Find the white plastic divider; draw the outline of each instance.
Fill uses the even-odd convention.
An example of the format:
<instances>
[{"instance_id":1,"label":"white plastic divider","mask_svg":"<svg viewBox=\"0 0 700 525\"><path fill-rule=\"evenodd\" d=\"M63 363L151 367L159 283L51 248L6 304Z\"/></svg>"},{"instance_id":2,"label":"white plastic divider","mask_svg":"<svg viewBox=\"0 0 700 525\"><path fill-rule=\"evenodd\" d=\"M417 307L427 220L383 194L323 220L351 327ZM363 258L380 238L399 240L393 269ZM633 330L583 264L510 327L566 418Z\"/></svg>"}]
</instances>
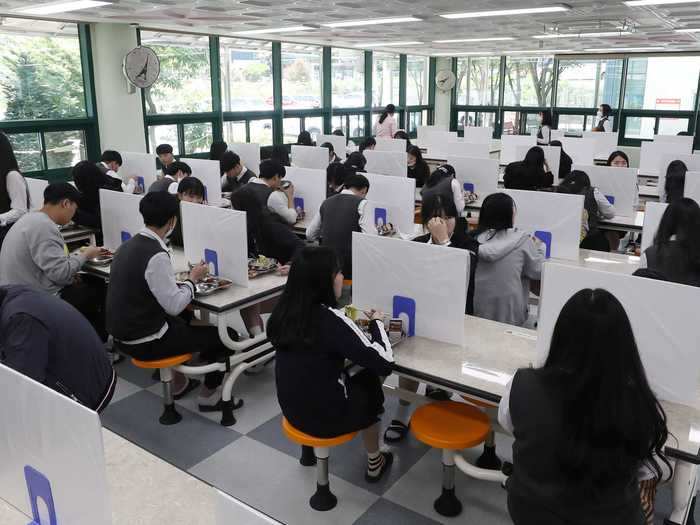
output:
<instances>
[{"instance_id":1,"label":"white plastic divider","mask_svg":"<svg viewBox=\"0 0 700 525\"><path fill-rule=\"evenodd\" d=\"M196 264L204 260L209 266L210 274L232 280L235 285L248 286L248 271L246 213L239 211L191 203L183 201L181 205L182 227L184 249L186 258L189 263Z\"/></svg>"},{"instance_id":2,"label":"white plastic divider","mask_svg":"<svg viewBox=\"0 0 700 525\"><path fill-rule=\"evenodd\" d=\"M311 169L292 167L287 167L285 180L289 180L294 184L295 192L294 199L297 212L301 210L305 212L306 220L308 224L319 211L321 205L326 198L326 171Z\"/></svg>"},{"instance_id":3,"label":"white plastic divider","mask_svg":"<svg viewBox=\"0 0 700 525\"><path fill-rule=\"evenodd\" d=\"M553 129L552 128L551 133L550 141L558 140L560 141L565 137L565 133L567 133L563 130Z\"/></svg>"},{"instance_id":4,"label":"white plastic divider","mask_svg":"<svg viewBox=\"0 0 700 525\"><path fill-rule=\"evenodd\" d=\"M657 186L659 197L664 197L665 188L666 174L669 164L675 160L679 160L684 163L689 171L700 171L700 155L696 154L687 154L667 153L662 156L659 172L659 178Z\"/></svg>"},{"instance_id":5,"label":"white plastic divider","mask_svg":"<svg viewBox=\"0 0 700 525\"><path fill-rule=\"evenodd\" d=\"M27 183L30 201L30 210L37 210L43 207L44 199L44 191L48 185L48 181L41 179L26 177L25 179Z\"/></svg>"},{"instance_id":6,"label":"white plastic divider","mask_svg":"<svg viewBox=\"0 0 700 525\"><path fill-rule=\"evenodd\" d=\"M121 244L135 235L144 227L143 219L139 210L139 206L142 195L133 195L109 190L101 189L99 193L104 247L114 252L118 249Z\"/></svg>"},{"instance_id":7,"label":"white plastic divider","mask_svg":"<svg viewBox=\"0 0 700 525\"><path fill-rule=\"evenodd\" d=\"M200 159L187 158L181 160L190 166L192 170L192 176L200 180L205 187L207 203L213 206L219 206L222 201L221 176L219 161Z\"/></svg>"},{"instance_id":8,"label":"white plastic divider","mask_svg":"<svg viewBox=\"0 0 700 525\"><path fill-rule=\"evenodd\" d=\"M687 155L692 154L692 148L686 145L673 142L651 142L645 141L641 144L639 175L645 175L660 176L667 166L663 164L669 155Z\"/></svg>"},{"instance_id":9,"label":"white plastic divider","mask_svg":"<svg viewBox=\"0 0 700 525\"><path fill-rule=\"evenodd\" d=\"M467 279L469 272L469 261L468 252L447 247L363 234L354 232L352 241L353 263L353 305L363 309L378 309L395 318L402 318L408 329L408 334L457 345L463 345Z\"/></svg>"},{"instance_id":10,"label":"white plastic divider","mask_svg":"<svg viewBox=\"0 0 700 525\"><path fill-rule=\"evenodd\" d=\"M690 171L686 172L685 180L684 193L684 197L690 198L694 200L700 205L700 170L698 171Z\"/></svg>"},{"instance_id":11,"label":"white plastic divider","mask_svg":"<svg viewBox=\"0 0 700 525\"><path fill-rule=\"evenodd\" d=\"M122 152L123 163L118 173L124 182L128 182L131 177L136 177L140 186L144 191L148 191L149 187L157 180L156 156L152 154L135 152Z\"/></svg>"},{"instance_id":12,"label":"white plastic divider","mask_svg":"<svg viewBox=\"0 0 700 525\"><path fill-rule=\"evenodd\" d=\"M370 187L367 197L371 215L376 225L380 217L384 223L392 223L402 233L407 235L413 233L414 229L415 192L415 179L404 177L390 177L381 174L365 173L370 183Z\"/></svg>"},{"instance_id":13,"label":"white plastic divider","mask_svg":"<svg viewBox=\"0 0 700 525\"><path fill-rule=\"evenodd\" d=\"M551 172L554 176L554 181L558 180L559 169L561 156L561 147L557 146L549 146L537 145L544 151L545 159ZM527 153L533 146L517 146L517 154L520 160L524 160Z\"/></svg>"},{"instance_id":14,"label":"white plastic divider","mask_svg":"<svg viewBox=\"0 0 700 525\"><path fill-rule=\"evenodd\" d=\"M490 143L470 143L462 141L448 143L446 146L446 153L448 158L454 156L461 157L488 159L490 158Z\"/></svg>"},{"instance_id":15,"label":"white plastic divider","mask_svg":"<svg viewBox=\"0 0 700 525\"><path fill-rule=\"evenodd\" d=\"M421 147L426 148L429 141L430 135L434 132L444 132L448 131L446 128L438 126L433 125L418 126L416 132L417 130L417 143Z\"/></svg>"},{"instance_id":16,"label":"white plastic divider","mask_svg":"<svg viewBox=\"0 0 700 525\"><path fill-rule=\"evenodd\" d=\"M449 156L446 163L452 165L455 170L457 179L460 181L465 191L476 193L479 199L482 200L490 194L498 191L499 163L497 159L485 158L473 158L454 156Z\"/></svg>"},{"instance_id":17,"label":"white plastic divider","mask_svg":"<svg viewBox=\"0 0 700 525\"><path fill-rule=\"evenodd\" d=\"M523 146L531 147L537 145L537 140L536 136L530 135L502 135L501 140L501 149L500 164L504 165L521 160L518 155L518 147Z\"/></svg>"},{"instance_id":18,"label":"white plastic divider","mask_svg":"<svg viewBox=\"0 0 700 525\"><path fill-rule=\"evenodd\" d=\"M331 143L334 149L334 153L342 160L345 160L347 153L347 138L343 136L333 135L328 135L322 134L317 136L317 144L320 146L325 143Z\"/></svg>"},{"instance_id":19,"label":"white plastic divider","mask_svg":"<svg viewBox=\"0 0 700 525\"><path fill-rule=\"evenodd\" d=\"M2 463L0 470L0 497L27 515L32 516L25 474L25 465L41 473L50 487L42 486L51 491L58 524L111 524L112 520L100 419L97 413L27 377L5 366L0 364L0 397L3 401L3 408L0 412L0 456ZM40 515L47 507L39 503Z\"/></svg>"},{"instance_id":20,"label":"white plastic divider","mask_svg":"<svg viewBox=\"0 0 700 525\"><path fill-rule=\"evenodd\" d=\"M692 406L696 405L700 354L697 350L697 342L700 338L700 326L697 322L696 306L700 297L699 288L651 279L641 279L634 276L550 262L544 266L537 341L538 366L544 363L549 352L554 327L564 305L577 291L590 288L607 290L621 302L629 318L643 365L653 391L660 399Z\"/></svg>"},{"instance_id":21,"label":"white plastic divider","mask_svg":"<svg viewBox=\"0 0 700 525\"><path fill-rule=\"evenodd\" d=\"M694 136L690 135L655 135L653 141L657 143L674 144L682 146L690 152L692 152L692 149L694 141Z\"/></svg>"},{"instance_id":22,"label":"white plastic divider","mask_svg":"<svg viewBox=\"0 0 700 525\"><path fill-rule=\"evenodd\" d=\"M428 135L427 142L420 145L426 148L427 151L425 156L434 159L442 159L446 157L447 151L447 144L458 141L459 140L457 132L453 132L441 130L432 130Z\"/></svg>"},{"instance_id":23,"label":"white plastic divider","mask_svg":"<svg viewBox=\"0 0 700 525\"><path fill-rule=\"evenodd\" d=\"M321 169L325 170L329 163L329 152L328 148L324 148L311 146L293 145L291 147L291 165L295 167L311 169Z\"/></svg>"},{"instance_id":24,"label":"white plastic divider","mask_svg":"<svg viewBox=\"0 0 700 525\"><path fill-rule=\"evenodd\" d=\"M405 150L401 151L387 151L365 150L363 153L367 161L366 168L366 172L398 177L407 177L407 154Z\"/></svg>"},{"instance_id":25,"label":"white plastic divider","mask_svg":"<svg viewBox=\"0 0 700 525\"><path fill-rule=\"evenodd\" d=\"M383 151L402 152L406 152L407 146L405 139L392 139L375 137L376 145L374 151Z\"/></svg>"},{"instance_id":26,"label":"white plastic divider","mask_svg":"<svg viewBox=\"0 0 700 525\"><path fill-rule=\"evenodd\" d=\"M235 498L215 488L213 492L215 500L216 519L215 525L230 525L234 524L249 525L283 525L275 520Z\"/></svg>"},{"instance_id":27,"label":"white plastic divider","mask_svg":"<svg viewBox=\"0 0 700 525\"><path fill-rule=\"evenodd\" d=\"M565 137L561 140L563 149L571 158L574 164L593 165L598 145L596 139L586 138Z\"/></svg>"},{"instance_id":28,"label":"white plastic divider","mask_svg":"<svg viewBox=\"0 0 700 525\"><path fill-rule=\"evenodd\" d=\"M260 145L257 143L236 143L228 145L229 150L237 154L246 168L259 175L259 168L261 160Z\"/></svg>"},{"instance_id":29,"label":"white plastic divider","mask_svg":"<svg viewBox=\"0 0 700 525\"><path fill-rule=\"evenodd\" d=\"M519 229L530 233L542 241L547 247L547 258L551 257L578 260L584 198L582 195L576 195L518 190L503 191L512 197L516 206L515 227Z\"/></svg>"},{"instance_id":30,"label":"white plastic divider","mask_svg":"<svg viewBox=\"0 0 700 525\"><path fill-rule=\"evenodd\" d=\"M607 159L612 152L618 149L618 142L619 136L618 132L603 132L583 131L583 138L590 138L594 139L596 143L595 158L603 158Z\"/></svg>"},{"instance_id":31,"label":"white plastic divider","mask_svg":"<svg viewBox=\"0 0 700 525\"><path fill-rule=\"evenodd\" d=\"M490 147L491 142L493 138L493 128L489 127L465 126L463 132L463 142L471 144L485 144Z\"/></svg>"},{"instance_id":32,"label":"white plastic divider","mask_svg":"<svg viewBox=\"0 0 700 525\"><path fill-rule=\"evenodd\" d=\"M648 247L652 245L662 217L668 205L667 203L651 202L647 202L644 215L644 220L642 233L641 252L643 253Z\"/></svg>"},{"instance_id":33,"label":"white plastic divider","mask_svg":"<svg viewBox=\"0 0 700 525\"><path fill-rule=\"evenodd\" d=\"M589 177L593 187L597 187L602 194L614 205L616 214L622 216L631 217L635 217L635 203L637 199L637 170L633 168L620 168L605 166L581 165L574 164L571 171L578 170L585 172Z\"/></svg>"}]
</instances>

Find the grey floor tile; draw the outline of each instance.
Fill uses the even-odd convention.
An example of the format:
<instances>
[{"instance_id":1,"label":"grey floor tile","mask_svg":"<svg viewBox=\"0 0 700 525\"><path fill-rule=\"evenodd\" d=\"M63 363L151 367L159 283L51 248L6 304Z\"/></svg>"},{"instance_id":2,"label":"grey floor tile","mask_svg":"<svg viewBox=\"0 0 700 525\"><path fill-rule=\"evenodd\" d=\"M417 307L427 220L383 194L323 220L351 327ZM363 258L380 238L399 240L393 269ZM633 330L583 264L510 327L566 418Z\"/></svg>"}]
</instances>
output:
<instances>
[{"instance_id":1,"label":"grey floor tile","mask_svg":"<svg viewBox=\"0 0 700 525\"><path fill-rule=\"evenodd\" d=\"M161 398L147 391L141 391L109 406L102 415L103 425L114 432L135 443L159 457L185 470L207 458L240 437L239 433L224 428L196 414L181 408L179 410L183 417L180 423L170 426L161 425L158 420L162 410Z\"/></svg>"},{"instance_id":2,"label":"grey floor tile","mask_svg":"<svg viewBox=\"0 0 700 525\"><path fill-rule=\"evenodd\" d=\"M377 496L332 475L330 481L331 489L338 498L338 506L330 511L321 513L310 509L308 501L315 490L316 469L302 467L295 459L246 436L244 436L189 470L192 474L214 485L225 492L268 515L288 525L352 525L377 500Z\"/></svg>"},{"instance_id":3,"label":"grey floor tile","mask_svg":"<svg viewBox=\"0 0 700 525\"><path fill-rule=\"evenodd\" d=\"M430 519L385 499L381 498L353 525L439 525L439 522Z\"/></svg>"},{"instance_id":4,"label":"grey floor tile","mask_svg":"<svg viewBox=\"0 0 700 525\"><path fill-rule=\"evenodd\" d=\"M142 369L135 366L131 363L131 359L127 355L125 359L114 367L119 377L125 379L131 383L143 388L147 388L159 382L152 379L153 370Z\"/></svg>"},{"instance_id":5,"label":"grey floor tile","mask_svg":"<svg viewBox=\"0 0 700 525\"><path fill-rule=\"evenodd\" d=\"M118 377L116 386L114 394L110 403L113 404L118 402L142 390L142 388L121 377Z\"/></svg>"}]
</instances>

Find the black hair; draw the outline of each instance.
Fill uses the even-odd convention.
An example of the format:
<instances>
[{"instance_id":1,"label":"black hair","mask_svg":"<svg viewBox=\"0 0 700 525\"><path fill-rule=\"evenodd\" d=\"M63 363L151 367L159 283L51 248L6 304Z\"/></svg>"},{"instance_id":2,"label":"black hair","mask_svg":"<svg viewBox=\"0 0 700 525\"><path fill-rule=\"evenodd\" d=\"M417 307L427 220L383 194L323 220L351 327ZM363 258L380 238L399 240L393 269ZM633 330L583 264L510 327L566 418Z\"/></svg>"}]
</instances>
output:
<instances>
[{"instance_id":1,"label":"black hair","mask_svg":"<svg viewBox=\"0 0 700 525\"><path fill-rule=\"evenodd\" d=\"M678 160L674 160L667 167L664 191L666 195L666 202L671 203L683 198L684 194L685 182L687 167L684 162Z\"/></svg>"},{"instance_id":2,"label":"black hair","mask_svg":"<svg viewBox=\"0 0 700 525\"><path fill-rule=\"evenodd\" d=\"M187 177L178 183L177 193L182 194L190 194L190 195L204 198L205 194L205 187L203 183L198 178L194 177Z\"/></svg>"},{"instance_id":3,"label":"black hair","mask_svg":"<svg viewBox=\"0 0 700 525\"><path fill-rule=\"evenodd\" d=\"M407 154L410 155L414 156L416 159L416 164L424 162L421 149L417 146L413 145L409 145L407 149Z\"/></svg>"},{"instance_id":4,"label":"black hair","mask_svg":"<svg viewBox=\"0 0 700 525\"><path fill-rule=\"evenodd\" d=\"M334 308L338 305L334 290L334 280L340 269L338 258L333 250L323 246L317 247L307 246L300 250L293 259L288 279L283 292L268 321L267 328L268 337L277 351L290 350L314 343L318 332L319 308L323 305Z\"/></svg>"},{"instance_id":5,"label":"black hair","mask_svg":"<svg viewBox=\"0 0 700 525\"><path fill-rule=\"evenodd\" d=\"M385 108L381 115L379 119L379 123L383 123L385 120L389 115L393 115L395 112L395 106L392 104L388 104Z\"/></svg>"},{"instance_id":6,"label":"black hair","mask_svg":"<svg viewBox=\"0 0 700 525\"><path fill-rule=\"evenodd\" d=\"M120 167L123 163L122 155L118 152L113 150L107 150L102 153L100 161L106 163L112 162L116 162Z\"/></svg>"},{"instance_id":7,"label":"black hair","mask_svg":"<svg viewBox=\"0 0 700 525\"><path fill-rule=\"evenodd\" d=\"M246 220L249 257L258 255L258 251L256 247L260 242L262 238L262 225L265 211L258 200L252 192L248 191L237 191L232 193L231 200L233 209L246 213Z\"/></svg>"},{"instance_id":8,"label":"black hair","mask_svg":"<svg viewBox=\"0 0 700 525\"><path fill-rule=\"evenodd\" d=\"M589 231L593 228L597 227L599 212L599 207L595 198L594 191L589 177L585 172L578 170L574 170L562 180L560 182L557 188L557 192L562 193L566 193L584 196L584 208L588 213L588 217Z\"/></svg>"},{"instance_id":9,"label":"black hair","mask_svg":"<svg viewBox=\"0 0 700 525\"><path fill-rule=\"evenodd\" d=\"M219 161L220 166L220 170L221 176L233 169L242 162L241 161L240 156L235 153L231 151L225 151L222 155Z\"/></svg>"},{"instance_id":10,"label":"black hair","mask_svg":"<svg viewBox=\"0 0 700 525\"><path fill-rule=\"evenodd\" d=\"M58 205L62 200L67 200L76 204L80 203L81 194L76 187L67 182L57 182L48 185L44 191L44 205Z\"/></svg>"},{"instance_id":11,"label":"black hair","mask_svg":"<svg viewBox=\"0 0 700 525\"><path fill-rule=\"evenodd\" d=\"M320 147L327 148L329 149L329 154L333 154L335 153L334 149L333 144L329 142L322 143Z\"/></svg>"},{"instance_id":12,"label":"black hair","mask_svg":"<svg viewBox=\"0 0 700 525\"><path fill-rule=\"evenodd\" d=\"M665 413L649 386L629 319L622 304L610 293L601 289L584 289L573 295L563 307L554 328L548 356L543 367L535 371L552 397L562 403L563 427L559 430L563 435L553 453L565 477L588 491L604 491L607 487L628 484L642 462L652 468L660 481L663 475L655 456L671 468L662 451L668 436Z\"/></svg>"},{"instance_id":13,"label":"black hair","mask_svg":"<svg viewBox=\"0 0 700 525\"><path fill-rule=\"evenodd\" d=\"M344 138L344 134L342 130L343 129L336 128L338 129L333 130L332 135L339 136L343 136Z\"/></svg>"},{"instance_id":14,"label":"black hair","mask_svg":"<svg viewBox=\"0 0 700 525\"><path fill-rule=\"evenodd\" d=\"M139 204L139 210L147 227L163 228L172 218L177 216L179 208L179 203L177 197L167 192L148 192L141 200Z\"/></svg>"},{"instance_id":15,"label":"black hair","mask_svg":"<svg viewBox=\"0 0 700 525\"><path fill-rule=\"evenodd\" d=\"M164 173L167 175L174 176L180 171L189 175L192 173L191 167L187 164L181 161L175 161L166 168Z\"/></svg>"},{"instance_id":16,"label":"black hair","mask_svg":"<svg viewBox=\"0 0 700 525\"><path fill-rule=\"evenodd\" d=\"M426 182L425 185L426 188L431 188L437 185L444 180L449 179L455 178L455 170L451 165L447 164L443 164L437 168L431 173Z\"/></svg>"},{"instance_id":17,"label":"black hair","mask_svg":"<svg viewBox=\"0 0 700 525\"><path fill-rule=\"evenodd\" d=\"M8 137L4 133L0 132L0 196L4 198L3 200L8 201L10 200L6 182L9 172L14 171L19 172L18 162L14 153L12 145Z\"/></svg>"},{"instance_id":18,"label":"black hair","mask_svg":"<svg viewBox=\"0 0 700 525\"><path fill-rule=\"evenodd\" d=\"M408 142L410 142L410 139L407 133L403 130L399 130L397 131L396 131L393 137L395 139L403 139L407 141Z\"/></svg>"},{"instance_id":19,"label":"black hair","mask_svg":"<svg viewBox=\"0 0 700 525\"><path fill-rule=\"evenodd\" d=\"M97 165L92 162L84 160L77 163L71 170L71 176L78 190L85 196L89 196L96 197L100 188L100 182L101 172Z\"/></svg>"},{"instance_id":20,"label":"black hair","mask_svg":"<svg viewBox=\"0 0 700 525\"><path fill-rule=\"evenodd\" d=\"M552 113L550 109L546 109L539 112L542 116L542 126L546 126L553 127L553 122Z\"/></svg>"},{"instance_id":21,"label":"black hair","mask_svg":"<svg viewBox=\"0 0 700 525\"><path fill-rule=\"evenodd\" d=\"M295 144L299 145L310 146L315 146L315 144L312 139L311 135L308 131L304 130L305 131L300 132L298 136L297 143Z\"/></svg>"},{"instance_id":22,"label":"black hair","mask_svg":"<svg viewBox=\"0 0 700 525\"><path fill-rule=\"evenodd\" d=\"M289 150L288 150L287 146L279 144L272 147L270 155L270 160L273 160L286 167L290 166Z\"/></svg>"},{"instance_id":23,"label":"black hair","mask_svg":"<svg viewBox=\"0 0 700 525\"><path fill-rule=\"evenodd\" d=\"M697 202L689 198L682 198L669 204L662 217L652 245L656 248L661 267L667 267L675 269L682 268L700 274L700 207ZM671 250L672 246L677 248ZM675 236L675 240L670 239Z\"/></svg>"},{"instance_id":24,"label":"black hair","mask_svg":"<svg viewBox=\"0 0 700 525\"><path fill-rule=\"evenodd\" d=\"M161 144L157 146L156 150L156 154L159 156L165 154L172 154L173 152L173 147L169 144Z\"/></svg>"},{"instance_id":25,"label":"black hair","mask_svg":"<svg viewBox=\"0 0 700 525\"><path fill-rule=\"evenodd\" d=\"M484 200L480 211L477 231L475 237L482 233L490 230L494 230L494 234L500 231L509 229L513 227L513 218L515 207L515 202L507 193L498 192L487 196Z\"/></svg>"},{"instance_id":26,"label":"black hair","mask_svg":"<svg viewBox=\"0 0 700 525\"><path fill-rule=\"evenodd\" d=\"M365 156L360 152L354 152L350 154L345 163L345 165L352 168L356 171L364 171L367 162Z\"/></svg>"},{"instance_id":27,"label":"black hair","mask_svg":"<svg viewBox=\"0 0 700 525\"><path fill-rule=\"evenodd\" d=\"M376 141L373 137L369 137L363 141L360 145L359 148L359 152L361 153L366 149L372 146L376 146Z\"/></svg>"},{"instance_id":28,"label":"black hair","mask_svg":"<svg viewBox=\"0 0 700 525\"><path fill-rule=\"evenodd\" d=\"M353 175L355 174L353 170L343 164L335 162L337 163L330 163L327 167L326 171L327 179L327 185L332 188L343 186L348 175Z\"/></svg>"},{"instance_id":29,"label":"black hair","mask_svg":"<svg viewBox=\"0 0 700 525\"><path fill-rule=\"evenodd\" d=\"M228 150L228 146L226 142L222 141L214 141L210 147L210 154L209 156L210 160L220 160L224 153Z\"/></svg>"},{"instance_id":30,"label":"black hair","mask_svg":"<svg viewBox=\"0 0 700 525\"><path fill-rule=\"evenodd\" d=\"M346 179L344 186L349 189L354 189L361 190L365 189L369 190L370 186L369 180L364 175L360 174L349 175Z\"/></svg>"},{"instance_id":31,"label":"black hair","mask_svg":"<svg viewBox=\"0 0 700 525\"><path fill-rule=\"evenodd\" d=\"M626 162L628 167L629 167L629 158L626 153L620 150L617 150L612 152L608 158L607 162L607 166L611 166L612 165L612 161L618 156L623 158Z\"/></svg>"},{"instance_id":32,"label":"black hair","mask_svg":"<svg viewBox=\"0 0 700 525\"><path fill-rule=\"evenodd\" d=\"M271 159L267 159L262 161L260 165L260 178L268 180L276 176L283 178L286 176L286 171L285 167L278 162Z\"/></svg>"},{"instance_id":33,"label":"black hair","mask_svg":"<svg viewBox=\"0 0 700 525\"><path fill-rule=\"evenodd\" d=\"M608 117L611 114L612 110L611 106L607 104L600 104L602 111L604 117Z\"/></svg>"},{"instance_id":34,"label":"black hair","mask_svg":"<svg viewBox=\"0 0 700 525\"><path fill-rule=\"evenodd\" d=\"M544 170L545 157L544 152L542 148L538 146L534 146L528 150L523 161L524 166L534 169L540 170Z\"/></svg>"},{"instance_id":35,"label":"black hair","mask_svg":"<svg viewBox=\"0 0 700 525\"><path fill-rule=\"evenodd\" d=\"M436 217L445 218L453 218L457 219L459 216L453 199L448 199L439 194L430 194L427 198L422 201L421 212L421 221L424 227L426 226L430 220Z\"/></svg>"}]
</instances>

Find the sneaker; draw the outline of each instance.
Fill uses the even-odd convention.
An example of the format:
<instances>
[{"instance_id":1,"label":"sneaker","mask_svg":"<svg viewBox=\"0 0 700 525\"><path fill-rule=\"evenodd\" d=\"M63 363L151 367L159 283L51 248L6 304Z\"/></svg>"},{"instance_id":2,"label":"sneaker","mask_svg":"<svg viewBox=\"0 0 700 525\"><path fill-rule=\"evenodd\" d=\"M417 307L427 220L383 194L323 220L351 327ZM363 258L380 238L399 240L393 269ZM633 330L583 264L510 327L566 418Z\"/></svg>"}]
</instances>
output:
<instances>
[{"instance_id":1,"label":"sneaker","mask_svg":"<svg viewBox=\"0 0 700 525\"><path fill-rule=\"evenodd\" d=\"M200 393L197 398L198 409L202 412L213 412L221 410L222 394L222 388L220 385L217 389L208 396L205 396Z\"/></svg>"}]
</instances>

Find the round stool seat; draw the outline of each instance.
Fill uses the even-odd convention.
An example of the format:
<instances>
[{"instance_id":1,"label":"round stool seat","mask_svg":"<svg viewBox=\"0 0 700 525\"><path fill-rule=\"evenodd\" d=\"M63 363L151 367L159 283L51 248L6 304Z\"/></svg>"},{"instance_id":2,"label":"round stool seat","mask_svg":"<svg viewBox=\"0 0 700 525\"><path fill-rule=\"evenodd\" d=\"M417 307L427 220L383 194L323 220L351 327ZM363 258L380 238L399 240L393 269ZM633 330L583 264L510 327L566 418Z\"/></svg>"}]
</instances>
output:
<instances>
[{"instance_id":1,"label":"round stool seat","mask_svg":"<svg viewBox=\"0 0 700 525\"><path fill-rule=\"evenodd\" d=\"M345 434L331 438L318 438L302 432L291 425L286 418L283 418L282 426L285 434L291 441L300 445L304 445L312 447L327 448L340 445L350 441L356 436L357 432Z\"/></svg>"},{"instance_id":2,"label":"round stool seat","mask_svg":"<svg viewBox=\"0 0 700 525\"><path fill-rule=\"evenodd\" d=\"M434 448L456 450L475 447L485 441L491 428L488 416L475 407L463 403L451 401L443 401L422 406L415 411L411 419L410 428L416 439Z\"/></svg>"},{"instance_id":3,"label":"round stool seat","mask_svg":"<svg viewBox=\"0 0 700 525\"><path fill-rule=\"evenodd\" d=\"M349 287L347 286L352 286L352 279L344 279L343 282L343 286Z\"/></svg>"},{"instance_id":4,"label":"round stool seat","mask_svg":"<svg viewBox=\"0 0 700 525\"><path fill-rule=\"evenodd\" d=\"M139 360L132 357L132 363L137 367L147 369L153 369L170 368L184 363L192 359L192 354L183 354L181 355L175 356L157 360Z\"/></svg>"},{"instance_id":5,"label":"round stool seat","mask_svg":"<svg viewBox=\"0 0 700 525\"><path fill-rule=\"evenodd\" d=\"M497 404L486 402L488 401L483 401L479 399L470 397L469 396L461 395L462 399L473 405L484 408L494 408L498 406Z\"/></svg>"}]
</instances>

